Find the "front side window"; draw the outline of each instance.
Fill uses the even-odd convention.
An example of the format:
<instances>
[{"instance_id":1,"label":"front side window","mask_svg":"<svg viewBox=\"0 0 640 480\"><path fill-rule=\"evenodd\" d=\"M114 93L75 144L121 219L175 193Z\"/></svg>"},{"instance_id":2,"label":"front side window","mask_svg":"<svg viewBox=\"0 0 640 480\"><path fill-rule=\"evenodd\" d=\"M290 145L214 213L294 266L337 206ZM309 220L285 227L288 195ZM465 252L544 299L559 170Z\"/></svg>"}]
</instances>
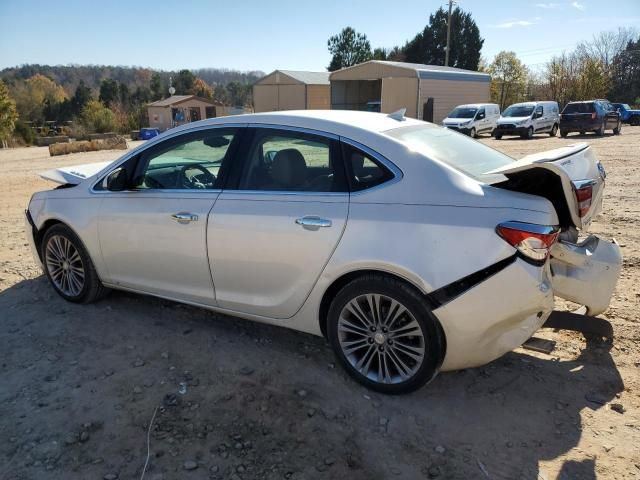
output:
<instances>
[{"instance_id":1,"label":"front side window","mask_svg":"<svg viewBox=\"0 0 640 480\"><path fill-rule=\"evenodd\" d=\"M326 192L346 192L343 168L339 161L337 142L319 135L267 128L257 128L251 146L248 151L248 159L240 179L239 190L275 191Z\"/></svg>"},{"instance_id":2,"label":"front side window","mask_svg":"<svg viewBox=\"0 0 640 480\"><path fill-rule=\"evenodd\" d=\"M536 115L541 116L543 113L543 106L539 105L541 106L537 106L535 110Z\"/></svg>"},{"instance_id":3,"label":"front side window","mask_svg":"<svg viewBox=\"0 0 640 480\"><path fill-rule=\"evenodd\" d=\"M132 182L135 189L191 189L200 190L221 188L220 181L221 166L228 152L235 135L236 129L214 129L208 131L185 135L181 138L167 140L164 145L160 145L147 154L142 155L136 176Z\"/></svg>"},{"instance_id":4,"label":"front side window","mask_svg":"<svg viewBox=\"0 0 640 480\"><path fill-rule=\"evenodd\" d=\"M481 119L485 118L486 114L485 113L485 109L480 109L477 114L476 117L476 119Z\"/></svg>"}]
</instances>

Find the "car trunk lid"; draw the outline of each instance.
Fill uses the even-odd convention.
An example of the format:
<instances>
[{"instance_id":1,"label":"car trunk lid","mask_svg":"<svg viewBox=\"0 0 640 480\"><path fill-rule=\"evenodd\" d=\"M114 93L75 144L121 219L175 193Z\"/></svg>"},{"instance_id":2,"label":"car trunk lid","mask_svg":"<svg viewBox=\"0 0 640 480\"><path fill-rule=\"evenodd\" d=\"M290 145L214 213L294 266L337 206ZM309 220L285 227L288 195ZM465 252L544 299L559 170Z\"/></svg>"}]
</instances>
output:
<instances>
[{"instance_id":1,"label":"car trunk lid","mask_svg":"<svg viewBox=\"0 0 640 480\"><path fill-rule=\"evenodd\" d=\"M512 163L486 173L505 175L508 180L492 185L495 187L542 196L551 201L559 217L560 225L563 229L573 226L579 229L587 229L595 215L601 211L605 176L604 169L596 157L591 147L585 143L579 143L553 150L530 155Z\"/></svg>"}]
</instances>

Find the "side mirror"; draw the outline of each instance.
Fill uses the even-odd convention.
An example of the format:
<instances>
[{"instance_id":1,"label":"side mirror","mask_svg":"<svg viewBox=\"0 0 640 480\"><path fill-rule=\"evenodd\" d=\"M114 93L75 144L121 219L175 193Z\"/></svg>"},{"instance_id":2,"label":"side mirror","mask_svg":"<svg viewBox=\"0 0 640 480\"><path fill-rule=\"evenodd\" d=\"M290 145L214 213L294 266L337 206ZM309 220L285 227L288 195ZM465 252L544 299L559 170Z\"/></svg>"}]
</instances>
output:
<instances>
[{"instance_id":1,"label":"side mirror","mask_svg":"<svg viewBox=\"0 0 640 480\"><path fill-rule=\"evenodd\" d=\"M126 189L128 177L126 169L121 167L114 170L108 174L105 178L103 182L103 188L109 191L122 191Z\"/></svg>"},{"instance_id":2,"label":"side mirror","mask_svg":"<svg viewBox=\"0 0 640 480\"><path fill-rule=\"evenodd\" d=\"M542 112L536 112L534 116L534 118L541 118L543 114Z\"/></svg>"},{"instance_id":3,"label":"side mirror","mask_svg":"<svg viewBox=\"0 0 640 480\"><path fill-rule=\"evenodd\" d=\"M479 120L483 119L485 118L485 114L484 113L480 113L477 118Z\"/></svg>"}]
</instances>

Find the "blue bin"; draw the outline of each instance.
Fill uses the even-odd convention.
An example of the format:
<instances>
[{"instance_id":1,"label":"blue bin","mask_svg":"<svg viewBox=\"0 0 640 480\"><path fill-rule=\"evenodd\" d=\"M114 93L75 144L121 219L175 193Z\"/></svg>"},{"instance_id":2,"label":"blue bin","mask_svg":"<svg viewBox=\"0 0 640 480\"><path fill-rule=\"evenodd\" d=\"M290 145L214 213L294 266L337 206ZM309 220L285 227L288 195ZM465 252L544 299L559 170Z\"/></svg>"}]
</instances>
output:
<instances>
[{"instance_id":1,"label":"blue bin","mask_svg":"<svg viewBox=\"0 0 640 480\"><path fill-rule=\"evenodd\" d=\"M155 128L142 128L140 129L139 138L142 140L147 140L159 135L159 129Z\"/></svg>"}]
</instances>

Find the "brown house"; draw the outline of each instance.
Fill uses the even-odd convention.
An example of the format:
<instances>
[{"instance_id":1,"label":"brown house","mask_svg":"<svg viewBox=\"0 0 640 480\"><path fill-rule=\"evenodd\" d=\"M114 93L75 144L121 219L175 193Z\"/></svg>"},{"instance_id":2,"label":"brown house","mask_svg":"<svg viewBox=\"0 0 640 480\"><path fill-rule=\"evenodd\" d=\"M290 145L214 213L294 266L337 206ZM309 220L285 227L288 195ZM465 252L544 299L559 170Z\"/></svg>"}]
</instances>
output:
<instances>
[{"instance_id":1,"label":"brown house","mask_svg":"<svg viewBox=\"0 0 640 480\"><path fill-rule=\"evenodd\" d=\"M183 124L208 118L212 118L228 114L224 106L211 100L193 95L174 95L167 98L148 104L148 110L149 126L153 128L157 128L163 131Z\"/></svg>"},{"instance_id":2,"label":"brown house","mask_svg":"<svg viewBox=\"0 0 640 480\"><path fill-rule=\"evenodd\" d=\"M284 110L330 109L330 95L329 72L317 72L282 70L277 70L264 77L253 86L253 99L255 112L279 111Z\"/></svg>"}]
</instances>

